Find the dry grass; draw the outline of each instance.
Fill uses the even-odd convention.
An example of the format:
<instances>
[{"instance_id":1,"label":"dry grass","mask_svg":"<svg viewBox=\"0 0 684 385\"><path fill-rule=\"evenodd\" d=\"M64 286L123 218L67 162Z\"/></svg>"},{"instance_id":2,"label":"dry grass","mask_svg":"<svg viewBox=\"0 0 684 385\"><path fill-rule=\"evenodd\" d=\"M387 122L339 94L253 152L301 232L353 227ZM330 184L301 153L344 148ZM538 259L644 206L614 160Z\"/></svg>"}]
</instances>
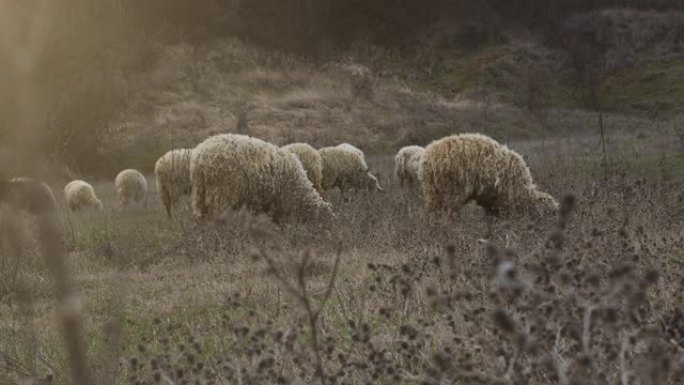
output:
<instances>
[{"instance_id":1,"label":"dry grass","mask_svg":"<svg viewBox=\"0 0 684 385\"><path fill-rule=\"evenodd\" d=\"M240 131L278 144L303 141L318 147L344 142L358 143L365 152L385 154L409 144L423 144L452 133L472 131L481 132L501 139L540 138L559 135L583 135L593 132L597 119L594 113L564 109L538 109L533 112L489 98L480 98L464 92L448 98L421 89L416 84L385 76L351 60L321 64L310 63L301 57L257 49L234 40L220 40L215 42L193 45L185 44L160 48L158 61L146 72L126 81L129 86L127 108L118 119L110 121L97 153L110 160L108 167L125 163L129 167L150 171L156 159L170 148L192 147L211 134ZM611 114L606 117L609 129L624 131L642 130L660 123L637 117ZM107 174L118 170L92 170ZM238 128L242 116L247 126Z\"/></svg>"},{"instance_id":2,"label":"dry grass","mask_svg":"<svg viewBox=\"0 0 684 385\"><path fill-rule=\"evenodd\" d=\"M684 161L665 135L642 138L626 132L609 137L610 180L603 182L597 137L517 142L511 145L526 155L538 182L557 196L573 191L577 207L559 219L494 221L490 230L481 209L467 206L453 224L428 224L417 192L392 187L387 194L362 193L330 196L339 217L331 227L287 224L277 227L264 218L234 212L225 223L197 226L183 216L169 222L155 197L148 208L117 212L111 181L94 184L106 207L105 213L64 214L70 271L81 294L91 373L98 383L116 377L120 383L294 383L528 383L533 384L616 383L676 383L683 369L680 285L683 259L681 173ZM0 382L14 383L27 378L51 376L56 383L70 383L64 346L56 328L51 281L35 252L28 251L20 269L21 282L0 301ZM375 156L368 161L386 179L391 175L392 156ZM339 251L340 266L333 268Z\"/></svg>"}]
</instances>

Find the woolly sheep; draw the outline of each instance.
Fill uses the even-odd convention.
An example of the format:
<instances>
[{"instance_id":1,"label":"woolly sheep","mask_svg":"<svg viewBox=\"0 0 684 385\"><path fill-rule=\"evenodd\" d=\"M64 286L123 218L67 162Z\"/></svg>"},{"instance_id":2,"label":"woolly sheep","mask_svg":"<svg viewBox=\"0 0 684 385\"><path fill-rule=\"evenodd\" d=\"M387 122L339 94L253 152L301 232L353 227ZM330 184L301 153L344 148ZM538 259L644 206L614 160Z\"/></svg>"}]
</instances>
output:
<instances>
[{"instance_id":1,"label":"woolly sheep","mask_svg":"<svg viewBox=\"0 0 684 385\"><path fill-rule=\"evenodd\" d=\"M155 165L156 186L161 201L164 205L168 216L171 217L171 210L173 205L184 195L189 195L191 191L190 172L190 162L192 151L191 149L175 149L168 152L158 159Z\"/></svg>"},{"instance_id":2,"label":"woolly sheep","mask_svg":"<svg viewBox=\"0 0 684 385\"><path fill-rule=\"evenodd\" d=\"M428 210L433 218L439 212L450 214L472 200L485 209L488 214L497 215L527 210L542 211L555 211L558 207L556 200L549 195L537 189L528 168L520 155L514 151L486 136L478 134L462 134L446 137L433 142L427 146L421 163L422 188Z\"/></svg>"},{"instance_id":3,"label":"woolly sheep","mask_svg":"<svg viewBox=\"0 0 684 385\"><path fill-rule=\"evenodd\" d=\"M100 199L98 199L92 186L88 183L82 180L74 180L67 184L64 189L65 198L67 205L72 211L76 211L86 207L93 208L99 210L103 210L103 205Z\"/></svg>"},{"instance_id":4,"label":"woolly sheep","mask_svg":"<svg viewBox=\"0 0 684 385\"><path fill-rule=\"evenodd\" d=\"M221 134L209 138L195 148L191 159L190 170L192 189L191 199L194 218L202 218L208 215L219 215L223 210L245 207L256 213L267 213L277 223L283 218L311 219L332 217L331 206L322 199L309 180L301 162L291 153L259 139L238 134Z\"/></svg>"},{"instance_id":5,"label":"woolly sheep","mask_svg":"<svg viewBox=\"0 0 684 385\"><path fill-rule=\"evenodd\" d=\"M127 169L120 172L115 179L115 185L117 196L122 207L127 205L132 201L139 202L143 201L143 205L146 205L147 193L147 182L143 174L134 169Z\"/></svg>"},{"instance_id":6,"label":"woolly sheep","mask_svg":"<svg viewBox=\"0 0 684 385\"><path fill-rule=\"evenodd\" d=\"M420 162L425 151L423 147L412 145L414 146L407 146L400 149L395 156L395 174L402 188L407 185L416 185L420 183Z\"/></svg>"},{"instance_id":7,"label":"woolly sheep","mask_svg":"<svg viewBox=\"0 0 684 385\"><path fill-rule=\"evenodd\" d=\"M8 204L17 209L22 210L34 215L54 213L58 207L51 188L45 182L27 177L18 177L7 181L0 181L0 200Z\"/></svg>"},{"instance_id":8,"label":"woolly sheep","mask_svg":"<svg viewBox=\"0 0 684 385\"><path fill-rule=\"evenodd\" d=\"M291 152L298 158L305 170L309 179L318 192L322 193L322 176L323 162L321 157L317 150L308 144L306 143L293 143L282 147L282 149Z\"/></svg>"},{"instance_id":9,"label":"woolly sheep","mask_svg":"<svg viewBox=\"0 0 684 385\"><path fill-rule=\"evenodd\" d=\"M334 147L326 147L319 150L323 163L323 171L322 184L323 190L328 190L338 186L341 190L356 189L375 189L379 191L383 191L376 177L371 174L365 160L363 152L359 149L347 143L344 143Z\"/></svg>"}]
</instances>

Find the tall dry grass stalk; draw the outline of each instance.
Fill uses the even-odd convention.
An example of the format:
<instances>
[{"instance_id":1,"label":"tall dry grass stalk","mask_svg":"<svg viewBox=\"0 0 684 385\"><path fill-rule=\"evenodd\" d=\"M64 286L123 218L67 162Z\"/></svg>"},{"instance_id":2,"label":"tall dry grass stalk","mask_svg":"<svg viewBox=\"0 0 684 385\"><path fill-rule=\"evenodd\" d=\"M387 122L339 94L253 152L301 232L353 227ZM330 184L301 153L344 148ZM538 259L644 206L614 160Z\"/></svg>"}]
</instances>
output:
<instances>
[{"instance_id":1,"label":"tall dry grass stalk","mask_svg":"<svg viewBox=\"0 0 684 385\"><path fill-rule=\"evenodd\" d=\"M0 48L4 57L9 60L9 71L14 80L16 99L16 119L12 137L18 147L24 149L24 161L35 157L36 142L44 131L42 96L38 91L38 63L44 59L43 55L47 48L47 41L52 31L53 14L57 12L58 2L35 1L29 5L11 1L2 1L0 5ZM67 349L69 365L71 370L72 383L78 385L88 385L92 383L89 371L86 349L80 321L81 307L78 297L71 284L62 236L61 223L57 213L50 209L36 214L37 237L41 245L44 261L54 279L54 291L57 304L58 315ZM16 233L9 236L16 237Z\"/></svg>"}]
</instances>

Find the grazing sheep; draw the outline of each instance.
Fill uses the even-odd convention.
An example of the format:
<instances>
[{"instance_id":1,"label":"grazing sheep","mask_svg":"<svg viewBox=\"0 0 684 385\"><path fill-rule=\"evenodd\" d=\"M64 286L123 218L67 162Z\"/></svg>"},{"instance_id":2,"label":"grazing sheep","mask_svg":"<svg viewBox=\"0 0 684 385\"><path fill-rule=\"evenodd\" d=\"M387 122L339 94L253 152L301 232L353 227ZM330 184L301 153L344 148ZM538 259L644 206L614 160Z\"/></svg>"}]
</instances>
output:
<instances>
[{"instance_id":1,"label":"grazing sheep","mask_svg":"<svg viewBox=\"0 0 684 385\"><path fill-rule=\"evenodd\" d=\"M359 156L364 159L364 163L365 161L365 155L362 150L348 143L342 143L336 146L337 148L356 153Z\"/></svg>"},{"instance_id":2,"label":"grazing sheep","mask_svg":"<svg viewBox=\"0 0 684 385\"><path fill-rule=\"evenodd\" d=\"M322 186L324 190L328 190L337 187L341 190L356 189L375 189L379 191L383 191L376 177L371 174L365 160L363 152L357 148L347 143L344 143L334 147L326 147L319 150L323 163L323 169Z\"/></svg>"},{"instance_id":3,"label":"grazing sheep","mask_svg":"<svg viewBox=\"0 0 684 385\"><path fill-rule=\"evenodd\" d=\"M184 195L189 195L191 191L190 172L190 161L192 153L192 149L175 149L168 152L158 159L155 165L156 186L161 201L164 205L168 216L171 217L171 207Z\"/></svg>"},{"instance_id":4,"label":"grazing sheep","mask_svg":"<svg viewBox=\"0 0 684 385\"><path fill-rule=\"evenodd\" d=\"M65 186L64 191L65 199L68 207L73 211L78 211L85 207L101 210L103 209L103 205L100 199L98 199L92 186L88 183L82 180L74 180Z\"/></svg>"},{"instance_id":5,"label":"grazing sheep","mask_svg":"<svg viewBox=\"0 0 684 385\"><path fill-rule=\"evenodd\" d=\"M529 169L520 155L486 136L478 134L460 134L436 140L426 147L421 166L421 183L428 210L433 218L439 213L449 214L460 209L465 204L473 200L490 214L498 215L531 210L536 212L557 210L558 204L554 198L538 189L533 182Z\"/></svg>"},{"instance_id":6,"label":"grazing sheep","mask_svg":"<svg viewBox=\"0 0 684 385\"><path fill-rule=\"evenodd\" d=\"M301 162L291 153L259 139L237 134L221 134L209 138L195 148L191 159L190 170L192 189L191 199L194 218L221 214L223 210L245 207L256 213L268 213L276 223L283 218L312 219L332 217L331 206L324 201L308 179Z\"/></svg>"},{"instance_id":7,"label":"grazing sheep","mask_svg":"<svg viewBox=\"0 0 684 385\"><path fill-rule=\"evenodd\" d=\"M322 193L322 176L323 162L321 157L317 150L308 144L306 143L294 143L281 147L281 148L294 154L299 159L307 174L307 176L319 193Z\"/></svg>"},{"instance_id":8,"label":"grazing sheep","mask_svg":"<svg viewBox=\"0 0 684 385\"><path fill-rule=\"evenodd\" d=\"M423 147L412 145L414 146L407 146L400 149L395 156L395 174L402 188L407 185L418 185L420 182L420 162L425 151Z\"/></svg>"},{"instance_id":9,"label":"grazing sheep","mask_svg":"<svg viewBox=\"0 0 684 385\"><path fill-rule=\"evenodd\" d=\"M132 169L127 169L120 172L115 179L115 185L117 196L122 207L127 206L131 201L140 202L142 201L144 206L146 206L147 192L147 182L143 174L136 170Z\"/></svg>"},{"instance_id":10,"label":"grazing sheep","mask_svg":"<svg viewBox=\"0 0 684 385\"><path fill-rule=\"evenodd\" d=\"M8 204L17 209L22 210L34 215L54 213L58 207L51 188L45 182L27 177L18 177L7 181L0 181L0 200Z\"/></svg>"}]
</instances>

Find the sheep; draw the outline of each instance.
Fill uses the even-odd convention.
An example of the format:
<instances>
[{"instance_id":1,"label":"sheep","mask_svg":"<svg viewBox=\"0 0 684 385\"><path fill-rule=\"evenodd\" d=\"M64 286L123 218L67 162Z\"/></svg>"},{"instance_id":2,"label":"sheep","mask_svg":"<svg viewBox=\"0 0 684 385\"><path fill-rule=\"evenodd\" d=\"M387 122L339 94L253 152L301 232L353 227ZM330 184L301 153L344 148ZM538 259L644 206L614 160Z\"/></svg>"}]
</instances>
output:
<instances>
[{"instance_id":1,"label":"sheep","mask_svg":"<svg viewBox=\"0 0 684 385\"><path fill-rule=\"evenodd\" d=\"M68 207L73 211L78 211L85 207L93 208L99 210L103 210L103 205L100 199L98 199L92 186L88 183L82 180L74 180L67 184L64 189L65 199Z\"/></svg>"},{"instance_id":2,"label":"sheep","mask_svg":"<svg viewBox=\"0 0 684 385\"><path fill-rule=\"evenodd\" d=\"M407 185L418 185L420 182L420 162L425 151L423 147L414 145L412 146L407 146L400 149L395 156L395 174L402 188Z\"/></svg>"},{"instance_id":3,"label":"sheep","mask_svg":"<svg viewBox=\"0 0 684 385\"><path fill-rule=\"evenodd\" d=\"M139 202L143 202L143 205L146 206L147 192L147 182L143 174L134 169L127 169L120 172L115 179L115 185L116 191L121 207L125 207L132 201Z\"/></svg>"},{"instance_id":4,"label":"sheep","mask_svg":"<svg viewBox=\"0 0 684 385\"><path fill-rule=\"evenodd\" d=\"M320 193L322 193L322 176L323 162L319 152L307 143L293 143L282 147L281 148L294 154L298 158L305 170L309 179L312 183L315 189Z\"/></svg>"},{"instance_id":5,"label":"sheep","mask_svg":"<svg viewBox=\"0 0 684 385\"><path fill-rule=\"evenodd\" d=\"M0 200L8 204L16 209L24 211L34 215L51 214L56 212L57 207L57 203L51 188L45 182L27 177L19 177L6 181L0 181Z\"/></svg>"},{"instance_id":6,"label":"sheep","mask_svg":"<svg viewBox=\"0 0 684 385\"><path fill-rule=\"evenodd\" d=\"M269 215L276 224L284 218L305 220L332 218L331 205L323 200L307 176L301 162L290 152L259 139L243 135L233 134L220 134L207 139L195 148L191 157L190 170L192 189L191 198L193 217L197 219L220 214L225 210L245 207L255 213L264 213Z\"/></svg>"},{"instance_id":7,"label":"sheep","mask_svg":"<svg viewBox=\"0 0 684 385\"><path fill-rule=\"evenodd\" d=\"M191 191L190 172L190 162L192 151L191 149L175 149L168 152L158 159L155 165L156 186L161 201L165 206L168 217L171 217L171 210L173 205L184 195L189 195Z\"/></svg>"},{"instance_id":8,"label":"sheep","mask_svg":"<svg viewBox=\"0 0 684 385\"><path fill-rule=\"evenodd\" d=\"M375 189L379 191L383 191L376 177L370 173L363 152L357 148L347 143L344 143L334 147L326 147L318 150L323 162L322 187L324 191L337 187L341 190L358 189Z\"/></svg>"},{"instance_id":9,"label":"sheep","mask_svg":"<svg viewBox=\"0 0 684 385\"><path fill-rule=\"evenodd\" d=\"M439 213L451 214L468 202L473 200L489 214L496 216L524 211L530 211L538 213L547 212L555 212L558 208L558 204L552 196L539 190L533 182L530 172L521 156L514 151L486 136L478 134L462 134L446 137L435 141L426 147L421 163L421 184L428 211L433 219Z\"/></svg>"}]
</instances>

